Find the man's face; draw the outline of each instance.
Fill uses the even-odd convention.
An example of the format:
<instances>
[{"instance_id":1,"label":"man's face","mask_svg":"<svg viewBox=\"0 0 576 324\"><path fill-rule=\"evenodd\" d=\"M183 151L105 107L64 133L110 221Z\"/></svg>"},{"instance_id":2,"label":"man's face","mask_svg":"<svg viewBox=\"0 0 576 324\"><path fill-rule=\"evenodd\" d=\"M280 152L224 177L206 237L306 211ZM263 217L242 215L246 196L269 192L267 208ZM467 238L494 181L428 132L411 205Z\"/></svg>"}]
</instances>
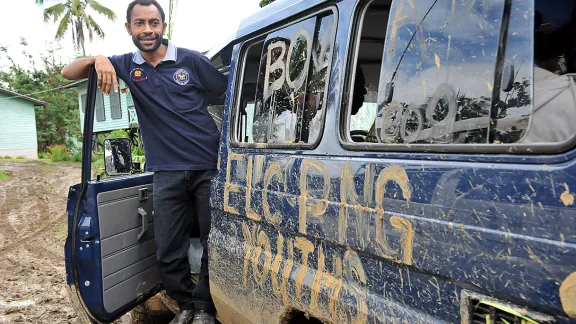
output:
<instances>
[{"instance_id":1,"label":"man's face","mask_svg":"<svg viewBox=\"0 0 576 324\"><path fill-rule=\"evenodd\" d=\"M139 50L143 52L154 52L161 46L163 37L166 27L166 22L163 23L159 10L155 5L141 6L143 5L135 5L132 11L130 24L126 23L127 32L131 35L134 43Z\"/></svg>"}]
</instances>

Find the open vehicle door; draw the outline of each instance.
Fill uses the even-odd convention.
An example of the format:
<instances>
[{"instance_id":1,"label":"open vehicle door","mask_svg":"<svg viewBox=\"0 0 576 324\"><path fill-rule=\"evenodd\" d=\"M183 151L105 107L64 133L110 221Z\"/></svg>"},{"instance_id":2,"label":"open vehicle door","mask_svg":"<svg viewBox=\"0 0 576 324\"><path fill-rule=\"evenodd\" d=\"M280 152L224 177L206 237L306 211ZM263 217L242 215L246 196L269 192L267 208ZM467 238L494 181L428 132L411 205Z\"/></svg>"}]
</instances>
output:
<instances>
[{"instance_id":1,"label":"open vehicle door","mask_svg":"<svg viewBox=\"0 0 576 324\"><path fill-rule=\"evenodd\" d=\"M93 66L89 73L85 109L82 161L82 178L80 183L70 188L67 206L68 220L68 235L65 246L67 282L72 300L80 317L83 309L91 322L110 322L118 318L159 291L162 287L156 260L152 212L153 200L152 173L131 174L132 168L130 144L128 138L106 140L104 144L105 165L110 177L103 179L92 179L92 156L94 120L97 95L101 90L97 88L97 76Z\"/></svg>"}]
</instances>

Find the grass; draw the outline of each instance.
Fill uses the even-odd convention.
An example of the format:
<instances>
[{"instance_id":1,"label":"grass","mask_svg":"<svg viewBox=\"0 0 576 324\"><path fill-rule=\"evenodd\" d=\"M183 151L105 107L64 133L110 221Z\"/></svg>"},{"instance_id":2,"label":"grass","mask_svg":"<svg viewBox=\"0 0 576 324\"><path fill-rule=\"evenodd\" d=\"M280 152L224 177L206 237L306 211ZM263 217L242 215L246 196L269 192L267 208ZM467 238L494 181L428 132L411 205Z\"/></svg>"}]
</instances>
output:
<instances>
[{"instance_id":1,"label":"grass","mask_svg":"<svg viewBox=\"0 0 576 324\"><path fill-rule=\"evenodd\" d=\"M5 158L0 157L0 162L14 162L18 163L33 162L37 161L47 163L52 163L52 160L50 159L17 159L9 158L3 157Z\"/></svg>"},{"instance_id":2,"label":"grass","mask_svg":"<svg viewBox=\"0 0 576 324\"><path fill-rule=\"evenodd\" d=\"M0 180L3 180L8 178L8 175L4 173L4 172L0 170Z\"/></svg>"},{"instance_id":3,"label":"grass","mask_svg":"<svg viewBox=\"0 0 576 324\"><path fill-rule=\"evenodd\" d=\"M50 173L56 171L56 167L52 165L48 164L40 164L42 165L37 165L34 167L43 173Z\"/></svg>"}]
</instances>

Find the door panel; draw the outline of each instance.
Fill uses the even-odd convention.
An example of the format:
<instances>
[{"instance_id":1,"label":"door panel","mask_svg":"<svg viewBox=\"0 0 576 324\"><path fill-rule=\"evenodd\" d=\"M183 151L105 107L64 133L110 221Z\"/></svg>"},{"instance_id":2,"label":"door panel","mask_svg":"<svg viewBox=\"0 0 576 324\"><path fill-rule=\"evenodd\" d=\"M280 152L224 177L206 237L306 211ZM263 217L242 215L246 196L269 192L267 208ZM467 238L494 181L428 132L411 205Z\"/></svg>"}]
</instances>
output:
<instances>
[{"instance_id":1,"label":"door panel","mask_svg":"<svg viewBox=\"0 0 576 324\"><path fill-rule=\"evenodd\" d=\"M104 308L108 313L113 313L148 290L160 284L160 280L155 253L156 247L154 239L152 214L153 198L152 183L142 186L136 186L99 193L97 197L99 223L101 243L103 292ZM141 210L144 210L148 230L138 239L143 230Z\"/></svg>"}]
</instances>

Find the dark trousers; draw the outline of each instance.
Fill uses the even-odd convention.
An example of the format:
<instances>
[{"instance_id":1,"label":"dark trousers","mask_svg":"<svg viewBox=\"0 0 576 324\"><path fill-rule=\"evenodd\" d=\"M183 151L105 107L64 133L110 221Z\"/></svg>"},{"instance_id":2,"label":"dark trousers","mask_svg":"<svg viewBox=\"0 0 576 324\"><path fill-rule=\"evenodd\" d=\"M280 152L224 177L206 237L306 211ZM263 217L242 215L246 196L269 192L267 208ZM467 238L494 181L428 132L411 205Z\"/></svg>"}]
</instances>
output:
<instances>
[{"instance_id":1,"label":"dark trousers","mask_svg":"<svg viewBox=\"0 0 576 324\"><path fill-rule=\"evenodd\" d=\"M211 224L210 205L209 207L211 181L217 173L216 169L205 171L169 171L155 172L153 178L154 227L157 250L157 258L163 285L168 295L178 303L180 309L200 309L214 313L215 309L210 293L208 267L208 252L207 245ZM187 254L190 243L190 237L199 237L203 248L199 281L197 285L192 282L190 265Z\"/></svg>"}]
</instances>

